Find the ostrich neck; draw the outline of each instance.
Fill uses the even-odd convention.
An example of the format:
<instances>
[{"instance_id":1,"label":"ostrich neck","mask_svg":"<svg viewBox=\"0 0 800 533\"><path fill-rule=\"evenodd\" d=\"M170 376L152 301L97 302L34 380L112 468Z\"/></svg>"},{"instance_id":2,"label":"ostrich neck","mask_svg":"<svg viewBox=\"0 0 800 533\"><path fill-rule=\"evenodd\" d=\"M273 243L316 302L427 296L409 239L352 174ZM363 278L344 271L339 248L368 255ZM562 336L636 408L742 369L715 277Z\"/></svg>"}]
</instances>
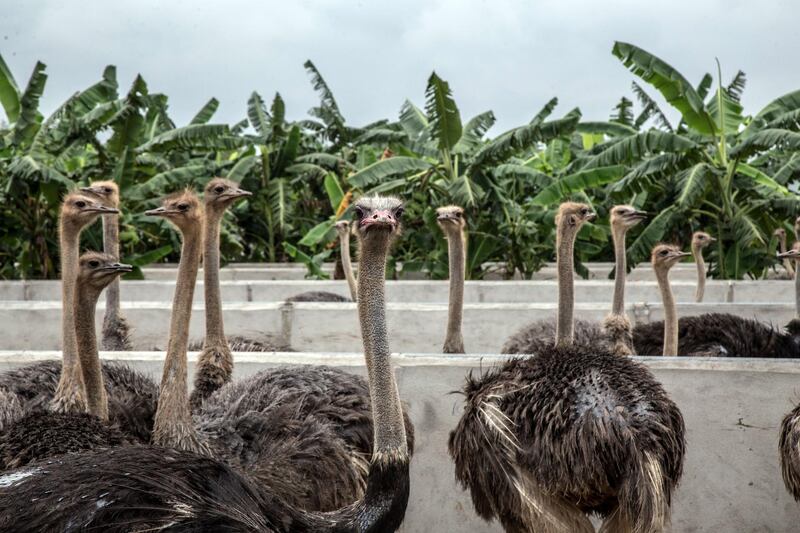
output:
<instances>
[{"instance_id":1,"label":"ostrich neck","mask_svg":"<svg viewBox=\"0 0 800 533\"><path fill-rule=\"evenodd\" d=\"M656 276L661 294L664 311L664 335L663 356L678 356L678 322L676 305L669 280L669 271L665 269L657 269Z\"/></svg>"},{"instance_id":2,"label":"ostrich neck","mask_svg":"<svg viewBox=\"0 0 800 533\"><path fill-rule=\"evenodd\" d=\"M627 231L623 228L614 228L612 235L614 240L615 260L615 280L612 310L612 314L617 315L624 315L625 311L625 299L624 299L626 280L626 245L625 240Z\"/></svg>"},{"instance_id":3,"label":"ostrich neck","mask_svg":"<svg viewBox=\"0 0 800 533\"><path fill-rule=\"evenodd\" d=\"M463 302L465 270L465 233L459 229L457 230L449 230L447 234L449 262L449 301L447 331L444 347L446 353L464 353L464 347L462 331Z\"/></svg>"},{"instance_id":4,"label":"ostrich neck","mask_svg":"<svg viewBox=\"0 0 800 533\"><path fill-rule=\"evenodd\" d=\"M790 276L794 274L794 266L791 260L787 258L783 258L783 264L784 268ZM787 238L785 234L780 237L779 241L780 251L781 253L785 253L787 250Z\"/></svg>"},{"instance_id":5,"label":"ostrich neck","mask_svg":"<svg viewBox=\"0 0 800 533\"><path fill-rule=\"evenodd\" d=\"M577 232L569 231L560 223L557 232L557 260L558 282L558 312L556 328L556 344L572 344L574 325L573 321L574 309L574 263L573 252Z\"/></svg>"},{"instance_id":6,"label":"ostrich neck","mask_svg":"<svg viewBox=\"0 0 800 533\"><path fill-rule=\"evenodd\" d=\"M206 208L204 229L205 233L203 262L204 274L204 285L206 320L206 331L205 342L206 346L217 345L227 345L224 329L220 289L219 273L220 265L220 227L222 214L210 208Z\"/></svg>"},{"instance_id":7,"label":"ostrich neck","mask_svg":"<svg viewBox=\"0 0 800 533\"><path fill-rule=\"evenodd\" d=\"M692 248L692 252L695 259L697 274L697 284L695 296L695 302L702 302L704 293L706 278L705 262L703 256L703 248L699 246L693 245Z\"/></svg>"},{"instance_id":8,"label":"ostrich neck","mask_svg":"<svg viewBox=\"0 0 800 533\"><path fill-rule=\"evenodd\" d=\"M358 282L358 309L367 366L374 425L374 453L398 453L404 455L408 453L401 405L392 367L387 331L385 301L385 264L390 242L388 235L380 234L370 236L362 242Z\"/></svg>"},{"instance_id":9,"label":"ostrich neck","mask_svg":"<svg viewBox=\"0 0 800 533\"><path fill-rule=\"evenodd\" d=\"M54 395L53 402L55 409L62 411L82 411L86 410L85 388L78 355L77 335L75 325L74 306L75 302L75 289L79 256L79 247L81 228L76 225L65 223L62 219L60 229L60 245L62 292L62 350L63 356L62 369L57 388Z\"/></svg>"},{"instance_id":10,"label":"ostrich neck","mask_svg":"<svg viewBox=\"0 0 800 533\"><path fill-rule=\"evenodd\" d=\"M174 297L167 354L165 360L161 383L159 400L154 422L153 440L155 444L186 449L185 442L197 442L197 436L192 421L188 399L187 374L187 346L194 290L198 271L201 248L200 227L193 227L183 232L183 242Z\"/></svg>"},{"instance_id":11,"label":"ostrich neck","mask_svg":"<svg viewBox=\"0 0 800 533\"><path fill-rule=\"evenodd\" d=\"M103 242L104 252L112 256L115 262L120 260L118 218L118 214L109 214L102 217L103 231ZM106 308L105 312L106 316L116 320L120 314L120 281L118 277L114 278L106 290Z\"/></svg>"},{"instance_id":12,"label":"ostrich neck","mask_svg":"<svg viewBox=\"0 0 800 533\"><path fill-rule=\"evenodd\" d=\"M86 392L89 413L94 415L104 421L108 421L108 402L103 380L101 364L98 351L95 324L95 310L100 292L89 287L76 284L75 291L75 315L78 350Z\"/></svg>"},{"instance_id":13,"label":"ostrich neck","mask_svg":"<svg viewBox=\"0 0 800 533\"><path fill-rule=\"evenodd\" d=\"M357 285L352 266L350 254L350 231L343 232L339 235L340 241L340 251L343 269L347 281L351 296L351 298L355 303L357 300Z\"/></svg>"}]
</instances>

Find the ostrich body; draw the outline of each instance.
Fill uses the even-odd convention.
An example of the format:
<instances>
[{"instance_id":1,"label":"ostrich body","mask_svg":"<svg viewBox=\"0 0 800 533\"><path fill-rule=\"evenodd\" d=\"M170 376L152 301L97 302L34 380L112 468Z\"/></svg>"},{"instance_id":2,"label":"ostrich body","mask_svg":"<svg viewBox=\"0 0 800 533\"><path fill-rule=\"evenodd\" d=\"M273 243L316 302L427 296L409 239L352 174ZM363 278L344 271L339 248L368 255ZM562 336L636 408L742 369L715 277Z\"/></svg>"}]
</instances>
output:
<instances>
[{"instance_id":1,"label":"ostrich body","mask_svg":"<svg viewBox=\"0 0 800 533\"><path fill-rule=\"evenodd\" d=\"M9 424L0 434L0 466L4 469L20 467L31 461L52 457L65 453L91 449L97 446L109 446L120 445L136 438L121 431L119 427L128 421L118 416L127 410L115 405L113 415L114 425L109 425L109 404L99 359L94 321L95 307L101 291L114 279L123 273L131 270L131 266L118 263L109 255L89 251L81 256L78 276L76 281L75 314L80 359L86 390L88 413L60 413L39 409L30 410L23 416ZM56 374L51 374L53 386Z\"/></svg>"},{"instance_id":2,"label":"ostrich body","mask_svg":"<svg viewBox=\"0 0 800 533\"><path fill-rule=\"evenodd\" d=\"M796 319L789 322L785 331L753 319L748 319L725 313L708 313L697 316L682 317L677 320L679 337L677 355L682 356L775 358L800 358L800 322ZM644 324L637 324L633 331L634 344L636 353L642 355L661 355L664 342L664 321L657 321ZM795 252L791 250L783 254L779 254L779 258L800 256L800 251ZM665 303L665 314L669 310Z\"/></svg>"},{"instance_id":3,"label":"ostrich body","mask_svg":"<svg viewBox=\"0 0 800 533\"><path fill-rule=\"evenodd\" d=\"M209 437L209 444L216 455L238 465L256 479L269 484L275 472L272 455L259 440L252 437L252 426L268 426L285 427L284 438L291 440L311 432L327 432L326 439L312 439L311 443L317 448L322 441L328 449L323 461L315 457L316 464L301 460L287 461L287 477L294 477L308 467L312 475L302 476L293 494L295 505L308 510L329 511L360 498L368 481L367 467L373 454L373 411L369 385L365 379L331 367L299 365L264 370L244 380L228 383L207 399L195 417L198 432ZM367 226L362 228L360 223L374 213L383 213L375 199L368 198L356 204L360 235L362 255L370 251L366 237ZM413 451L413 425L404 413L408 449ZM402 209L399 204L392 203L392 215L395 220ZM303 452L303 443L291 447L287 452Z\"/></svg>"},{"instance_id":4,"label":"ostrich body","mask_svg":"<svg viewBox=\"0 0 800 533\"><path fill-rule=\"evenodd\" d=\"M717 240L707 233L699 231L693 234L691 243L692 255L694 256L697 273L697 285L695 295L695 300L698 304L703 301L707 272L706 274L705 262L703 256L703 250Z\"/></svg>"},{"instance_id":5,"label":"ostrich body","mask_svg":"<svg viewBox=\"0 0 800 533\"><path fill-rule=\"evenodd\" d=\"M338 221L335 226L340 243L340 252L342 259L343 268L351 295L351 299L328 291L307 291L287 298L285 302L357 302L356 283L350 258L350 230L348 221Z\"/></svg>"},{"instance_id":6,"label":"ostrich body","mask_svg":"<svg viewBox=\"0 0 800 533\"><path fill-rule=\"evenodd\" d=\"M120 286L119 279L115 279L106 290L106 307L103 324L101 341L102 349L112 351L130 351L132 347L130 339L130 326L120 310ZM119 214L107 214L102 217L103 231L103 242L104 252L112 256L118 262L120 258L119 227ZM91 182L90 187L83 187L82 191L94 197L102 204L112 208L119 209L119 187L112 181Z\"/></svg>"},{"instance_id":7,"label":"ostrich body","mask_svg":"<svg viewBox=\"0 0 800 533\"><path fill-rule=\"evenodd\" d=\"M684 425L681 413L646 367L594 343L584 344L573 341L572 316L573 245L580 225L594 216L589 208L583 204L563 203L557 216L557 254L559 277L559 304L556 344L530 358L514 358L479 377L468 377L464 392L467 401L463 415L449 439L449 452L455 463L457 480L470 491L476 512L486 520L498 519L507 532L586 532L595 531L586 514L597 514L605 519L602 531L661 532L669 521L671 494L682 472L684 449Z\"/></svg>"},{"instance_id":8,"label":"ostrich body","mask_svg":"<svg viewBox=\"0 0 800 533\"><path fill-rule=\"evenodd\" d=\"M447 329L442 353L465 353L462 331L463 301L464 293L465 263L465 245L466 241L465 230L466 225L462 208L457 206L445 206L437 209L437 222L442 230L448 243L449 283L449 300Z\"/></svg>"},{"instance_id":9,"label":"ostrich body","mask_svg":"<svg viewBox=\"0 0 800 533\"><path fill-rule=\"evenodd\" d=\"M224 331L219 275L220 261L220 225L225 211L238 200L251 195L250 192L242 190L234 182L216 177L206 185L204 199L204 279L206 330L203 347L198 359L194 382L194 389L190 398L191 404L195 409L203 400L230 380L234 362Z\"/></svg>"},{"instance_id":10,"label":"ostrich body","mask_svg":"<svg viewBox=\"0 0 800 533\"><path fill-rule=\"evenodd\" d=\"M362 254L362 271L359 277L359 309L375 426L373 446L375 451L370 461L367 485L362 498L326 514L300 510L271 486L252 481L223 462L183 450L136 446L66 455L44 467L28 467L0 477L0 528L67 532L96 529L110 532L156 530L189 531L356 532L391 532L397 530L404 517L409 491L409 458L401 405L392 369L385 319L385 259L390 245L398 230L397 220L384 206L393 207L397 203L377 198L370 200L377 216L359 228Z\"/></svg>"},{"instance_id":11,"label":"ostrich body","mask_svg":"<svg viewBox=\"0 0 800 533\"><path fill-rule=\"evenodd\" d=\"M625 312L624 294L627 274L626 255L626 236L628 231L646 218L647 214L628 205L618 205L611 209L610 223L615 253L615 281L611 313L604 320L602 325L586 320L576 320L569 327L573 329L574 340L580 344L602 343L608 345L613 352L623 356L632 354L632 326ZM507 340L501 349L501 353L520 354L535 354L552 347L556 336L556 322L552 320L539 320L523 328ZM573 306L571 292L574 281L564 281L564 291L570 290L567 305ZM559 281L559 291L563 282Z\"/></svg>"}]
</instances>

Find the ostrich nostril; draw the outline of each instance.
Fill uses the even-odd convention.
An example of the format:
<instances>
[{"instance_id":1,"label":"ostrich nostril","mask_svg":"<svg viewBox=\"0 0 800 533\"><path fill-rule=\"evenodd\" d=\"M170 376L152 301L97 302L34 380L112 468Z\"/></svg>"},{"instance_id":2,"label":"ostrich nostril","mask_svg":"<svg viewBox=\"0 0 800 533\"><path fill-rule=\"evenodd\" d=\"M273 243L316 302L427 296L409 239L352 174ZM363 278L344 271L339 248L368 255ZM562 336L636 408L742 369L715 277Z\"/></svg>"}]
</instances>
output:
<instances>
[{"instance_id":1,"label":"ostrich nostril","mask_svg":"<svg viewBox=\"0 0 800 533\"><path fill-rule=\"evenodd\" d=\"M376 215L375 213L373 216L373 219L377 219L378 217L377 213Z\"/></svg>"}]
</instances>

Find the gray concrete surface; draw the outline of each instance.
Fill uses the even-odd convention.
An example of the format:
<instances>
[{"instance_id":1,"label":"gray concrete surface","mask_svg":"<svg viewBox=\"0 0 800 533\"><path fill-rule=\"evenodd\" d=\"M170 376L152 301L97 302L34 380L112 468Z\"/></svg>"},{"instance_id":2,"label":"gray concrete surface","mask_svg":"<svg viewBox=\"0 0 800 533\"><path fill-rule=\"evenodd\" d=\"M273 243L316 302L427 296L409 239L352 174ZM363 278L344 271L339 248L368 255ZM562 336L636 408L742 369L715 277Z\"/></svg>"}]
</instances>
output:
<instances>
[{"instance_id":1,"label":"gray concrete surface","mask_svg":"<svg viewBox=\"0 0 800 533\"><path fill-rule=\"evenodd\" d=\"M242 336L255 339L274 339L299 351L349 352L360 348L360 342L355 303L307 303L283 304L272 302L230 302L223 305L226 332L231 336ZM489 304L464 304L463 332L467 351L471 353L492 353L498 351L506 338L524 326L536 320L553 319L556 314L556 304L493 303ZM58 349L60 345L60 302L4 302L0 307L0 349ZM446 325L447 304L389 303L387 310L388 323L394 346L403 352L436 352L441 349ZM135 349L163 349L166 343L171 311L171 302L130 302L123 310L133 328L132 341ZM726 312L749 318L755 318L781 326L794 317L794 305L761 303L705 304L680 303L677 308L681 317L712 312ZM641 322L663 319L662 304L630 304L628 314L632 321ZM576 317L600 322L609 310L609 304L578 303L575 308ZM194 304L189 339L201 340L204 332L204 313L202 304ZM104 306L101 302L96 313L98 328L101 324Z\"/></svg>"},{"instance_id":2,"label":"gray concrete surface","mask_svg":"<svg viewBox=\"0 0 800 533\"><path fill-rule=\"evenodd\" d=\"M683 477L673 505L673 532L742 533L799 531L800 507L784 489L780 474L777 445L779 424L782 418L798 401L800 386L800 364L795 361L712 359L637 358L649 366L664 385L683 412L687 428L687 452ZM395 356L401 396L409 405L410 415L416 426L417 448L411 467L411 495L403 529L405 533L451 532L500 533L501 527L483 522L475 515L468 494L454 483L453 467L446 450L448 435L461 414L461 396L449 393L461 385L467 372L478 371L505 359L501 356L482 357L404 354ZM235 377L242 377L275 365L292 363L329 364L364 375L363 360L359 354L267 354L237 353ZM106 359L121 359L157 378L161 372L162 353L103 353ZM57 353L0 352L0 372L37 360L55 358Z\"/></svg>"},{"instance_id":3,"label":"gray concrete surface","mask_svg":"<svg viewBox=\"0 0 800 533\"><path fill-rule=\"evenodd\" d=\"M349 291L344 280L253 280L233 281L221 281L222 297L225 302L279 302L305 291L330 291L349 298ZM465 286L465 303L520 303L553 302L558 298L556 281L511 281L466 281ZM719 281L709 280L706 287L704 303L748 302L794 303L794 281ZM446 303L448 298L448 281L415 280L391 281L387 282L387 298L392 302L425 303ZM33 280L29 281L0 281L0 301L50 301L61 300L60 282L56 280ZM123 303L134 301L172 301L175 279L158 281L122 281L121 291ZM577 280L575 293L576 301L583 303L611 303L614 282L607 280ZM661 299L656 281L629 281L626 287L627 301L641 303L658 303ZM672 287L678 301L694 302L695 281L672 281ZM198 280L195 301L203 302L203 282Z\"/></svg>"}]
</instances>

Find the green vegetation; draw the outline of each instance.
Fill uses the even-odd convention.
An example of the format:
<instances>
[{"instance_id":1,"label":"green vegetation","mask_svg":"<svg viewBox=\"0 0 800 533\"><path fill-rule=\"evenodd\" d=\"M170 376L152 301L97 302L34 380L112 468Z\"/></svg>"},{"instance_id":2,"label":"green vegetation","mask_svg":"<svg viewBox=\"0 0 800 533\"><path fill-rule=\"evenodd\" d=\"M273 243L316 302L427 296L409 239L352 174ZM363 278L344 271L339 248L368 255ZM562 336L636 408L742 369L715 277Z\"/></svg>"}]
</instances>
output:
<instances>
[{"instance_id":1,"label":"green vegetation","mask_svg":"<svg viewBox=\"0 0 800 533\"><path fill-rule=\"evenodd\" d=\"M406 270L429 269L434 277L446 276L446 247L435 222L435 207L451 202L466 207L469 225L468 276L483 276L482 263L502 263L505 274L528 277L554 256L553 215L557 204L568 197L593 204L601 216L580 234L579 261L612 259L606 212L613 204L627 202L657 215L632 234L630 265L646 260L653 244L660 239L686 243L693 230L704 229L720 238L709 259L718 278L760 277L775 263L773 229L790 224L799 211L795 192L800 174L800 90L784 95L753 115L745 115L740 100L746 83L743 72L724 84L719 68L693 85L668 63L633 45L617 42L612 52L640 81L658 91L679 114L681 121L674 125L639 83L633 82L634 99L621 98L606 122L583 122L579 108L556 114L557 98L545 103L526 123L491 138L486 135L496 120L490 110L467 119L461 116L451 87L434 73L429 77L422 108L406 100L395 121L381 120L362 127L349 126L324 78L310 61L304 64L320 100L303 121L287 121L284 102L277 92L269 104L255 91L247 101L246 118L233 125L212 123L219 102L212 97L186 125L177 126L169 117L167 96L151 92L141 76L121 95L114 66L107 67L98 83L72 96L47 118L38 109L47 79L45 64L37 63L24 89L19 86L0 56L0 101L9 123L0 126L0 278L57 277L57 209L63 192L96 179L113 179L120 185L123 204L121 236L124 259L137 265L174 258L179 244L163 222L140 216L165 194L188 186L199 190L212 176L226 176L255 194L234 208L223 223L222 250L227 261L304 261L311 275L322 276L319 265L335 253L333 223L349 215L350 199L369 192L395 193L408 202L406 230L393 258ZM99 225L86 232L86 246L101 247Z\"/></svg>"}]
</instances>

